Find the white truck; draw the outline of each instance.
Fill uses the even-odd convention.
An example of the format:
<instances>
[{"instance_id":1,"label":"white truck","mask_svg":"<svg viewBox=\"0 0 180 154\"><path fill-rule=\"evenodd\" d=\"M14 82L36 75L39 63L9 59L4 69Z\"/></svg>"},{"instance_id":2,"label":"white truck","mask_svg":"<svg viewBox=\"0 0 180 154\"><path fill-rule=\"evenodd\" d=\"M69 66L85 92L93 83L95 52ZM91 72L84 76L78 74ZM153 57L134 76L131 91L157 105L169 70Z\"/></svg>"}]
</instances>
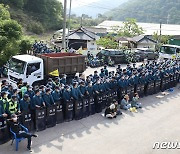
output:
<instances>
[{"instance_id":1,"label":"white truck","mask_svg":"<svg viewBox=\"0 0 180 154\"><path fill-rule=\"evenodd\" d=\"M160 60L169 59L180 59L180 46L174 45L162 45L160 49L159 56Z\"/></svg>"},{"instance_id":2,"label":"white truck","mask_svg":"<svg viewBox=\"0 0 180 154\"><path fill-rule=\"evenodd\" d=\"M82 54L66 53L51 53L49 54L44 54L37 56L39 57L28 55L17 55L12 57L9 61L7 65L8 65L8 78L9 82L16 85L16 84L20 78L24 81L22 82L28 82L29 85L34 85L38 83L40 83L45 80L49 77L49 73L54 71L57 70L59 71L60 75L65 74L69 75L73 75L77 73L82 73L86 69L85 58L87 56L80 55Z\"/></svg>"}]
</instances>

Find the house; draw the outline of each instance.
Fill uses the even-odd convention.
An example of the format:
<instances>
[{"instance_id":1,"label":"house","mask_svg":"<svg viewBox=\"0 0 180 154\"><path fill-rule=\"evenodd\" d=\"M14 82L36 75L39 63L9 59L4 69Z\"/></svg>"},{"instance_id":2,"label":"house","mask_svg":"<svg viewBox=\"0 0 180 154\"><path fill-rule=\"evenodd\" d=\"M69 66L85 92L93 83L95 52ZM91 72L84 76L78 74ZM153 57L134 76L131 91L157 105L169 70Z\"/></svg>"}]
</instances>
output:
<instances>
[{"instance_id":1,"label":"house","mask_svg":"<svg viewBox=\"0 0 180 154\"><path fill-rule=\"evenodd\" d=\"M116 37L116 39L115 39L119 44L119 48L124 47L132 48L132 45L130 41L131 38L125 37Z\"/></svg>"},{"instance_id":2,"label":"house","mask_svg":"<svg viewBox=\"0 0 180 154\"><path fill-rule=\"evenodd\" d=\"M122 48L120 47L125 47L125 46L129 48L155 48L155 46L157 42L150 38L150 37L143 35L139 35L141 36L136 36L131 38L127 37L120 37L116 38L116 41L120 42L119 43L119 47Z\"/></svg>"},{"instance_id":3,"label":"house","mask_svg":"<svg viewBox=\"0 0 180 154\"><path fill-rule=\"evenodd\" d=\"M69 40L68 47L77 50L80 48L82 48L84 50L88 50L92 51L93 50L97 50L97 47L96 40L100 39L100 36L99 36L95 33L86 29L87 28L81 27L77 29L70 32L69 36L65 36L67 37L65 38Z\"/></svg>"},{"instance_id":4,"label":"house","mask_svg":"<svg viewBox=\"0 0 180 154\"><path fill-rule=\"evenodd\" d=\"M140 36L136 36L128 40L133 44L134 49L135 48L155 48L155 46L157 42L154 40L145 35L138 35Z\"/></svg>"}]
</instances>

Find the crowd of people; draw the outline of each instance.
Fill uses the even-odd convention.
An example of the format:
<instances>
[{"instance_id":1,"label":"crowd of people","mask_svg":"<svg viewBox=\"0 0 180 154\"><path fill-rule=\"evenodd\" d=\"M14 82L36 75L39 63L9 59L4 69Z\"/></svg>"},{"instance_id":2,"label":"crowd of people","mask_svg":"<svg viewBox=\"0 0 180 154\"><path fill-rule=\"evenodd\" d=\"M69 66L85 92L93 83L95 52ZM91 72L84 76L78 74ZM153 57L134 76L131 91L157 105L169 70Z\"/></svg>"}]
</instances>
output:
<instances>
[{"instance_id":1,"label":"crowd of people","mask_svg":"<svg viewBox=\"0 0 180 154\"><path fill-rule=\"evenodd\" d=\"M33 50L34 54L38 54L51 53L57 53L61 52L62 48L61 50L61 47L57 47L55 44L54 48L52 48L48 47L48 45L42 41L38 42L36 40L32 47L32 52Z\"/></svg>"},{"instance_id":2,"label":"crowd of people","mask_svg":"<svg viewBox=\"0 0 180 154\"><path fill-rule=\"evenodd\" d=\"M73 102L74 106L77 102L81 102L85 99L94 98L94 113L100 113L105 107L105 117L110 118L116 118L116 116L122 114L120 110L128 110L132 112L137 112L137 109L142 107L141 103L139 103L138 86L143 84L143 91L144 95L148 95L148 86L152 83L155 85L157 81L160 81L160 89L161 91L165 90L164 82L168 77L168 81L172 81L175 86L179 81L180 66L180 62L175 60L167 60L162 62L154 61L149 61L139 66L134 65L132 66L128 64L126 68L123 69L120 64L116 69L116 72L114 71L109 72L107 66L104 66L101 70L101 72L94 71L94 73L84 78L80 76L76 76L69 82L67 82L67 76L65 75L53 79L49 78L46 85L42 85L33 87L24 82L20 79L17 84L17 88L15 88L5 80L2 81L1 87L0 110L0 117L10 118L15 114L17 115L30 110L33 116L36 110L42 108L42 107L47 108L56 104L60 102L64 105L69 102ZM134 95L128 95L128 87L132 87L134 89L131 91ZM71 121L73 118L71 116Z\"/></svg>"}]
</instances>

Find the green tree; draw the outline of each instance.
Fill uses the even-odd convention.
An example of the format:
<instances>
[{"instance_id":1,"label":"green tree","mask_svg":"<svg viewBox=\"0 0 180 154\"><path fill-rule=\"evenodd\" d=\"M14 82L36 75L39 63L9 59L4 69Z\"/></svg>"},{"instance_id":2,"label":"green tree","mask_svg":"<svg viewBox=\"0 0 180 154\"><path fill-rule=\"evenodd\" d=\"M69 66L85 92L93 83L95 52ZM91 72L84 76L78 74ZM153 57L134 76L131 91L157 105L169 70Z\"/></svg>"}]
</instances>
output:
<instances>
[{"instance_id":1,"label":"green tree","mask_svg":"<svg viewBox=\"0 0 180 154\"><path fill-rule=\"evenodd\" d=\"M97 45L101 46L107 49L114 49L118 48L118 42L115 41L114 37L108 36L107 37L103 37L96 41Z\"/></svg>"},{"instance_id":2,"label":"green tree","mask_svg":"<svg viewBox=\"0 0 180 154\"><path fill-rule=\"evenodd\" d=\"M21 40L19 47L20 47L20 54L27 54L29 50L30 51L32 47L32 42L31 41L26 39L27 40Z\"/></svg>"},{"instance_id":3,"label":"green tree","mask_svg":"<svg viewBox=\"0 0 180 154\"><path fill-rule=\"evenodd\" d=\"M139 27L136 22L136 19L126 19L126 21L122 23L125 25L122 27L120 27L120 29L118 33L119 36L133 37L136 36L143 34L143 30L142 27Z\"/></svg>"},{"instance_id":4,"label":"green tree","mask_svg":"<svg viewBox=\"0 0 180 154\"><path fill-rule=\"evenodd\" d=\"M4 5L5 4L0 4L0 22L2 20L6 20L10 19L10 14L8 10L9 7Z\"/></svg>"},{"instance_id":5,"label":"green tree","mask_svg":"<svg viewBox=\"0 0 180 154\"><path fill-rule=\"evenodd\" d=\"M2 5L0 6L3 16L0 21L0 66L1 66L7 62L11 56L16 55L19 51L19 40L21 39L22 35L22 30L21 25L20 25L15 21L10 19L9 16L8 8Z\"/></svg>"}]
</instances>

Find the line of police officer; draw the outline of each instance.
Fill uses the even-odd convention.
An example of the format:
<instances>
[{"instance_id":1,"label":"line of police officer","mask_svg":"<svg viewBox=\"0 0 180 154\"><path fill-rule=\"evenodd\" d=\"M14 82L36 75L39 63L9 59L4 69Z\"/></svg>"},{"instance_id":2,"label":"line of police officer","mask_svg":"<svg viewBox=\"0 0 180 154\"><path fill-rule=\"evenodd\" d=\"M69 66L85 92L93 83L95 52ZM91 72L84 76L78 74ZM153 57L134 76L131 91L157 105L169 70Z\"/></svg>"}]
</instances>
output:
<instances>
[{"instance_id":1,"label":"line of police officer","mask_svg":"<svg viewBox=\"0 0 180 154\"><path fill-rule=\"evenodd\" d=\"M21 79L17 84L18 89L13 89L13 87L5 80L2 81L1 89L0 108L0 117L8 118L13 114L21 114L25 113L23 119L28 122L28 117L34 122L36 130L46 129L45 128L48 120L49 127L54 126L57 122L70 121L74 119L77 120L90 115L101 112L105 107L110 105L113 99L120 101L125 94L129 95L131 100L133 93L138 92L141 97L159 92L159 91L163 91L174 86L179 82L180 62L175 60L169 60L160 62L156 61L150 61L138 67L134 63L133 66L129 65L123 70L119 64L115 72L109 72L106 66L102 68L100 73L94 70L94 74L86 77L86 79L77 76L70 82L72 83L67 83L66 76L64 74L62 78L49 79L46 86L43 85L34 87L29 86L26 82L23 83Z\"/></svg>"}]
</instances>

